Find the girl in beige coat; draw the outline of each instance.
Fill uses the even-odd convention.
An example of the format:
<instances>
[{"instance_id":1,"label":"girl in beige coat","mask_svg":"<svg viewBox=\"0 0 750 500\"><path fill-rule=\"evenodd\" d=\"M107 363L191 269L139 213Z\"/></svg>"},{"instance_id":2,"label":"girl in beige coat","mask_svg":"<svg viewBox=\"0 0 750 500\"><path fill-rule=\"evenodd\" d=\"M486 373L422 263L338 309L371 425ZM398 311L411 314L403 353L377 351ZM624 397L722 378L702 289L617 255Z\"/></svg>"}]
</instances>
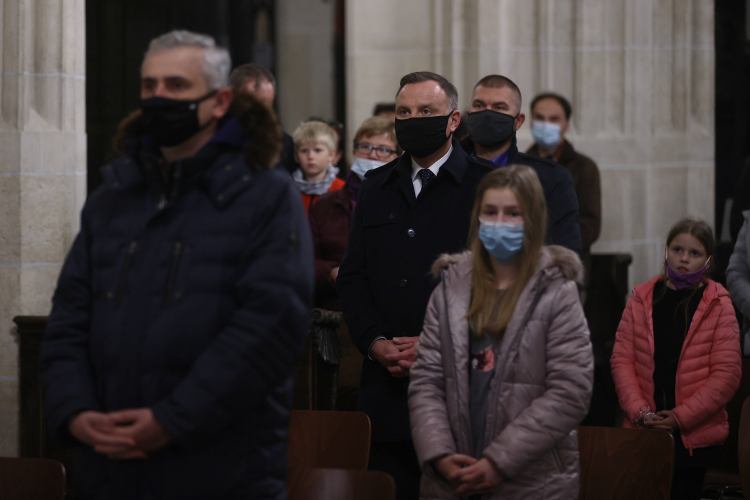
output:
<instances>
[{"instance_id":1,"label":"girl in beige coat","mask_svg":"<svg viewBox=\"0 0 750 500\"><path fill-rule=\"evenodd\" d=\"M588 411L592 389L593 361L589 333L575 282L582 282L582 267L577 254L558 246L543 247L546 224L546 208L542 189L533 170L521 165L498 169L485 177L478 189L470 230L471 253L440 257L432 270L443 279L430 298L409 387L409 405L413 439L423 472L420 495L422 499L453 499L464 497L499 499L577 499L579 488L579 467L576 428Z\"/></svg>"}]
</instances>

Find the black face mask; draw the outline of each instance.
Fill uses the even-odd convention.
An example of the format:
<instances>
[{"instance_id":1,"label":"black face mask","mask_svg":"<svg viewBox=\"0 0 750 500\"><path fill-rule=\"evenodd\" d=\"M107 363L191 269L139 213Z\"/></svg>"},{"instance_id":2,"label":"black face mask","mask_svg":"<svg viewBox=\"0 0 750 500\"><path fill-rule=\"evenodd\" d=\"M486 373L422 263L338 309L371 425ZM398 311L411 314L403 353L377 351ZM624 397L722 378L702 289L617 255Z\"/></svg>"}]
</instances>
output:
<instances>
[{"instance_id":1,"label":"black face mask","mask_svg":"<svg viewBox=\"0 0 750 500\"><path fill-rule=\"evenodd\" d=\"M158 146L171 147L183 143L201 130L209 125L211 121L200 127L198 116L198 104L215 95L215 90L196 100L178 100L160 97L153 97L141 100L140 106L142 111L141 122L144 131Z\"/></svg>"},{"instance_id":2,"label":"black face mask","mask_svg":"<svg viewBox=\"0 0 750 500\"><path fill-rule=\"evenodd\" d=\"M437 116L421 118L399 119L395 119L395 131L398 142L405 152L416 158L424 158L434 153L442 147L448 139L446 132L450 116L450 114L445 116Z\"/></svg>"},{"instance_id":3,"label":"black face mask","mask_svg":"<svg viewBox=\"0 0 750 500\"><path fill-rule=\"evenodd\" d=\"M474 112L469 114L467 120L469 135L471 139L474 143L487 148L499 147L508 141L515 134L514 125L516 117L507 114L485 109L484 111Z\"/></svg>"}]
</instances>

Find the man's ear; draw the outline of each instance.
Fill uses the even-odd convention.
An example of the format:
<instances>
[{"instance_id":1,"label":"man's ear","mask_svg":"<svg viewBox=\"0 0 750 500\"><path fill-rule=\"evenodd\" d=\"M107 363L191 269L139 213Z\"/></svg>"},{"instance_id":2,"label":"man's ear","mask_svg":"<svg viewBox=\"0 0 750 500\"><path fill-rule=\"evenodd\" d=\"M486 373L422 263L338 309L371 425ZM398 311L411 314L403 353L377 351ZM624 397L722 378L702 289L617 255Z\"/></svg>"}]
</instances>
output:
<instances>
[{"instance_id":1,"label":"man's ear","mask_svg":"<svg viewBox=\"0 0 750 500\"><path fill-rule=\"evenodd\" d=\"M228 111L232 101L233 95L231 89L228 87L221 87L217 92L215 96L216 104L212 111L212 116L217 119L222 118Z\"/></svg>"},{"instance_id":2,"label":"man's ear","mask_svg":"<svg viewBox=\"0 0 750 500\"><path fill-rule=\"evenodd\" d=\"M524 113L520 113L516 119L515 129L516 131L520 130L521 127L525 121L525 115Z\"/></svg>"},{"instance_id":3,"label":"man's ear","mask_svg":"<svg viewBox=\"0 0 750 500\"><path fill-rule=\"evenodd\" d=\"M461 120L461 116L460 111L454 110L451 114L449 118L448 124L448 128L446 132L446 137L447 137L454 133L456 129L457 129L459 125Z\"/></svg>"}]
</instances>

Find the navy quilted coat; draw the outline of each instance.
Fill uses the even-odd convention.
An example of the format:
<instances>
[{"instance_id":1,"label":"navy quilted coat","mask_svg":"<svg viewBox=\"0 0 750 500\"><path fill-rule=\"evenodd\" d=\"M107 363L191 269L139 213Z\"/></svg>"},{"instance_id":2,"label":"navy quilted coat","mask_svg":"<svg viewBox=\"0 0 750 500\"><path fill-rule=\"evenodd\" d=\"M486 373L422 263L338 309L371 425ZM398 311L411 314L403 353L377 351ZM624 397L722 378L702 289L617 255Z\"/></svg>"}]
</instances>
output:
<instances>
[{"instance_id":1,"label":"navy quilted coat","mask_svg":"<svg viewBox=\"0 0 750 500\"><path fill-rule=\"evenodd\" d=\"M287 467L286 440L294 369L304 345L313 294L313 254L307 221L298 193L287 173L275 169L252 172L243 162L242 131L237 120L230 120L195 157L174 163L171 183L163 180L156 155L142 141L126 155L104 168L105 185L90 195L82 212L81 228L59 278L43 346L40 366L44 405L50 429L59 438L73 440L66 427L70 417L83 410L109 411L147 406L173 438L173 444L150 455L148 460L111 460L82 445L71 474L77 494L96 499L284 499Z\"/></svg>"}]
</instances>

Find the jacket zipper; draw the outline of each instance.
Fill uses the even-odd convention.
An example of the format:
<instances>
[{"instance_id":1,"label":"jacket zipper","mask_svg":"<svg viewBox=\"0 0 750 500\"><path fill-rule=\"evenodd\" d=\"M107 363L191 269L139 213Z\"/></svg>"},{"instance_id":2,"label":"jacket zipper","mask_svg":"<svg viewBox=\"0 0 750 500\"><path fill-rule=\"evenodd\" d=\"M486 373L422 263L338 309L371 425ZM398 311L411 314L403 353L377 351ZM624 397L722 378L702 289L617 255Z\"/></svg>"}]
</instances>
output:
<instances>
[{"instance_id":1,"label":"jacket zipper","mask_svg":"<svg viewBox=\"0 0 750 500\"><path fill-rule=\"evenodd\" d=\"M453 370L454 382L458 384L458 377L451 331L450 324L448 304L446 282L445 283L446 274L443 270L442 277L442 285L444 301L445 314L447 337L448 350L451 356L450 363ZM459 420L458 425L461 426L461 415L459 399L457 391L456 404L456 414ZM463 443L465 453L472 449L465 441L465 437L462 432L458 432L459 438Z\"/></svg>"},{"instance_id":2,"label":"jacket zipper","mask_svg":"<svg viewBox=\"0 0 750 500\"><path fill-rule=\"evenodd\" d=\"M182 241L176 241L173 251L172 259L169 271L168 279L166 287L166 293L164 303L164 308L170 305L174 291L174 286L177 272L182 251Z\"/></svg>"},{"instance_id":3,"label":"jacket zipper","mask_svg":"<svg viewBox=\"0 0 750 500\"><path fill-rule=\"evenodd\" d=\"M137 246L137 242L132 240L127 251L120 278L116 294L116 300L115 302L118 307L121 303L123 298L128 276L132 261L133 256Z\"/></svg>"}]
</instances>

